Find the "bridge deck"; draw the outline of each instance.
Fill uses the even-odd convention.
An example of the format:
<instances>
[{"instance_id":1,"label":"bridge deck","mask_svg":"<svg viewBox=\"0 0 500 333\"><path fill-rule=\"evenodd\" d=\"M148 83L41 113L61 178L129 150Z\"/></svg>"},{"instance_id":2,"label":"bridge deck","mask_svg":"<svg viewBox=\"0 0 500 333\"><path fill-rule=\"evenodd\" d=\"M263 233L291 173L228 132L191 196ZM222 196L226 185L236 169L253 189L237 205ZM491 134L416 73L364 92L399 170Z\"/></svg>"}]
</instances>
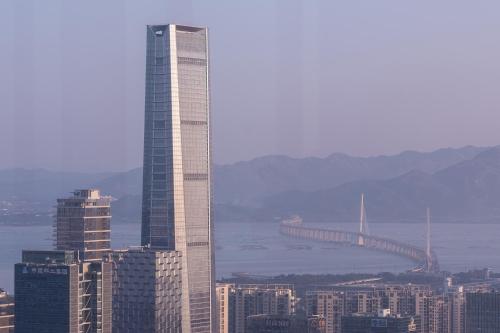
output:
<instances>
[{"instance_id":1,"label":"bridge deck","mask_svg":"<svg viewBox=\"0 0 500 333\"><path fill-rule=\"evenodd\" d=\"M427 257L427 252L423 249L416 246L387 238L368 235L362 233L318 228L309 228L302 225L302 223L283 221L280 226L280 232L285 235L298 238L339 243L363 247L369 249L391 253L407 258L418 263L418 267L413 271L438 271L439 267L436 255L432 252L431 256Z\"/></svg>"}]
</instances>

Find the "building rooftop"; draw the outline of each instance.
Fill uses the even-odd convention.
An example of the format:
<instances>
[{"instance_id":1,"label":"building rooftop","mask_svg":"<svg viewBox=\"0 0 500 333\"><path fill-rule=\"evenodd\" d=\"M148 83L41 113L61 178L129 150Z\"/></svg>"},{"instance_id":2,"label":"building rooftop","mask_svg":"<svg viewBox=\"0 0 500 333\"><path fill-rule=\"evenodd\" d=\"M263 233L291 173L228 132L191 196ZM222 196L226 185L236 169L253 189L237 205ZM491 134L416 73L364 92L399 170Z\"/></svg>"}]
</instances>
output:
<instances>
[{"instance_id":1,"label":"building rooftop","mask_svg":"<svg viewBox=\"0 0 500 333\"><path fill-rule=\"evenodd\" d=\"M99 199L100 197L100 190L96 189L78 189L78 190L73 191L74 197L78 198L93 199Z\"/></svg>"},{"instance_id":2,"label":"building rooftop","mask_svg":"<svg viewBox=\"0 0 500 333\"><path fill-rule=\"evenodd\" d=\"M14 301L13 297L9 295L6 291L0 288L0 305L13 304L14 302Z\"/></svg>"},{"instance_id":3,"label":"building rooftop","mask_svg":"<svg viewBox=\"0 0 500 333\"><path fill-rule=\"evenodd\" d=\"M78 259L78 253L74 251L64 250L50 250L46 251L40 250L22 250L22 263L41 264L70 264L75 263Z\"/></svg>"}]
</instances>

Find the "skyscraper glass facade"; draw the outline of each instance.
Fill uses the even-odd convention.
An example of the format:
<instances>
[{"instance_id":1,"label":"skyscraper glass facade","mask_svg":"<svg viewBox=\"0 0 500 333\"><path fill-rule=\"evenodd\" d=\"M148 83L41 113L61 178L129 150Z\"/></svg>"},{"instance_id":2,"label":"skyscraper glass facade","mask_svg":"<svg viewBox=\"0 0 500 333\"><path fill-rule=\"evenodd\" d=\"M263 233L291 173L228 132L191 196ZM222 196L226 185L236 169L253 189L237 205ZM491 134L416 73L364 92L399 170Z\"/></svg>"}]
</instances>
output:
<instances>
[{"instance_id":1,"label":"skyscraper glass facade","mask_svg":"<svg viewBox=\"0 0 500 333\"><path fill-rule=\"evenodd\" d=\"M82 333L112 333L112 310L111 305L112 299L112 263L104 261L98 261L84 262L79 260L77 253L70 251L23 251L23 262L15 265L15 311L16 323L15 332L28 333Z\"/></svg>"},{"instance_id":2,"label":"skyscraper glass facade","mask_svg":"<svg viewBox=\"0 0 500 333\"><path fill-rule=\"evenodd\" d=\"M181 291L181 262L182 258L180 252L174 251L161 251L142 248L135 248L127 250L114 251L113 308L113 331L117 333L180 333L182 328L181 312L182 308Z\"/></svg>"},{"instance_id":3,"label":"skyscraper glass facade","mask_svg":"<svg viewBox=\"0 0 500 333\"><path fill-rule=\"evenodd\" d=\"M211 172L210 145L207 32L206 28L199 28L175 25L156 25L147 27L147 43L143 189L142 226L141 244L156 249L181 251L183 255L182 274L182 311L183 333L212 332L215 321L213 317L214 283L211 213Z\"/></svg>"}]
</instances>

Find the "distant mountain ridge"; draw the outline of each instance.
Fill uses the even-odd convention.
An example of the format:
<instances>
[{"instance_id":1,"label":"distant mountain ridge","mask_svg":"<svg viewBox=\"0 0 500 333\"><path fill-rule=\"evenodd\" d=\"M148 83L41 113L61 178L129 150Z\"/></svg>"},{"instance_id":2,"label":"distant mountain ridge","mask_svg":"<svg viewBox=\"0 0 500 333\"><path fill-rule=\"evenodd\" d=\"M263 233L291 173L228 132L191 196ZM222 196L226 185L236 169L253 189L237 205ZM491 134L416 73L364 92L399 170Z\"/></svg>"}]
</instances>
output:
<instances>
[{"instance_id":1,"label":"distant mountain ridge","mask_svg":"<svg viewBox=\"0 0 500 333\"><path fill-rule=\"evenodd\" d=\"M427 153L411 151L406 151L396 155L368 157L354 157L344 154L335 153L325 158L293 158L285 156L268 156L224 166L216 166L214 175L215 181L215 202L221 204L252 205L271 195L293 190L312 191L331 188L349 182L359 180L375 180L392 178L414 170L432 173L473 157L488 148L481 148L469 146L457 149L447 148Z\"/></svg>"},{"instance_id":2,"label":"distant mountain ridge","mask_svg":"<svg viewBox=\"0 0 500 333\"><path fill-rule=\"evenodd\" d=\"M431 207L434 220L444 222L500 222L500 148L496 147L481 152L474 158L462 161L432 174L421 171L413 170L395 178L383 180L360 180L343 184L333 188L313 192L291 191L268 197L255 216L271 216L278 217L290 214L297 214L310 221L354 221L359 213L359 200L361 192L365 194L369 219L380 222L411 221L423 220L426 208Z\"/></svg>"},{"instance_id":3,"label":"distant mountain ridge","mask_svg":"<svg viewBox=\"0 0 500 333\"><path fill-rule=\"evenodd\" d=\"M482 198L493 190L484 183L488 177L495 178L496 148L468 146L456 149L448 148L426 153L410 151L391 156L357 157L337 153L324 158L293 158L285 156L267 156L228 165L214 166L214 198L216 220L251 220L266 221L296 213L303 215L305 219L323 221L352 220L359 204L359 196L362 191L367 195L370 216L375 219L414 219L422 215L421 208L432 196L446 204L445 198L454 198L461 201L462 209L474 210L474 216L485 206L484 202L469 197L469 191ZM0 171L0 201L9 202L14 200L21 205L30 206L33 211L50 211L57 197L66 196L75 188L95 187L117 199L113 204L112 211L115 218L136 221L140 219L142 183L142 168L137 168L126 172L93 174L89 173L61 173L42 170L13 169ZM474 174L476 178L486 177L481 187L473 187L470 183L456 182L458 178L468 178L461 173ZM445 218L451 217L446 210L454 207L445 205L435 211ZM461 198L452 192L459 190L465 191ZM488 216L494 213L488 211Z\"/></svg>"}]
</instances>

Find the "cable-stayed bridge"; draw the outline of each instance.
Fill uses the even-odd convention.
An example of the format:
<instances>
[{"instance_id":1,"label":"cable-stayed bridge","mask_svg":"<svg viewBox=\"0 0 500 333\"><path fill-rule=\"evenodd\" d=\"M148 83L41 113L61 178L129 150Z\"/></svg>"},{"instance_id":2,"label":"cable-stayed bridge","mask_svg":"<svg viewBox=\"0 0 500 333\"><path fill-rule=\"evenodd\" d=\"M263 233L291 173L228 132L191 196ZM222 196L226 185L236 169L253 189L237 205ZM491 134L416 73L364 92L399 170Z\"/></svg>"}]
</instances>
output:
<instances>
[{"instance_id":1,"label":"cable-stayed bridge","mask_svg":"<svg viewBox=\"0 0 500 333\"><path fill-rule=\"evenodd\" d=\"M358 232L317 228L311 228L304 225L299 217L295 217L281 222L280 227L280 232L285 235L296 238L329 242L338 243L351 246L357 246L372 250L381 251L401 256L416 262L417 266L410 271L419 272L439 272L439 266L437 257L430 247L430 212L428 208L427 213L427 241L425 249L414 245L402 242L385 237L373 236L369 234L366 218L366 212L364 200L364 195L362 195L361 204L361 208L360 227Z\"/></svg>"}]
</instances>

